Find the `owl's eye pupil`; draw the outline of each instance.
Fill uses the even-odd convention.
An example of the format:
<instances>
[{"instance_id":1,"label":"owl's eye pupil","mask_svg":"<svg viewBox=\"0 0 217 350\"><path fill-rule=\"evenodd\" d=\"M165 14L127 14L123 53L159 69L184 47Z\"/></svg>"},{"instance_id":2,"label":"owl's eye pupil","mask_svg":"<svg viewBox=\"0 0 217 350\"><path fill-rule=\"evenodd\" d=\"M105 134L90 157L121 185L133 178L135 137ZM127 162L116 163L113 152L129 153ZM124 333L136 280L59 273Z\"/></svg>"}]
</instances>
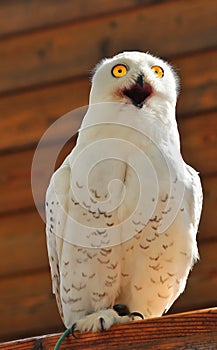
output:
<instances>
[{"instance_id":1,"label":"owl's eye pupil","mask_svg":"<svg viewBox=\"0 0 217 350\"><path fill-rule=\"evenodd\" d=\"M120 78L126 75L127 71L128 71L128 67L126 65L122 64L118 64L113 67L111 72L114 77L116 78Z\"/></svg>"},{"instance_id":2,"label":"owl's eye pupil","mask_svg":"<svg viewBox=\"0 0 217 350\"><path fill-rule=\"evenodd\" d=\"M157 78L162 78L164 76L164 72L163 68L162 68L159 66L152 66L151 68L152 70L155 74Z\"/></svg>"}]
</instances>

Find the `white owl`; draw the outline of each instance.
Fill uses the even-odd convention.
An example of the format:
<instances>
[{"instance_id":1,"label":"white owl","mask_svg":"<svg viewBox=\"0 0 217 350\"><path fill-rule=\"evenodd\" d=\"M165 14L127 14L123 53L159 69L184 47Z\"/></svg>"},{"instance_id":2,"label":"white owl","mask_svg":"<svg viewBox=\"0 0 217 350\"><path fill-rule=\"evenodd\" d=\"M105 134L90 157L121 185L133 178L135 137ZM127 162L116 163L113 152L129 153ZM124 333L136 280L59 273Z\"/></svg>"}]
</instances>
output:
<instances>
[{"instance_id":1,"label":"white owl","mask_svg":"<svg viewBox=\"0 0 217 350\"><path fill-rule=\"evenodd\" d=\"M202 206L202 190L197 172L186 164L181 157L179 137L175 116L175 109L177 97L177 78L170 66L162 60L147 53L137 52L124 52L98 64L93 75L89 106L81 126L76 146L51 178L46 197L46 227L48 252L51 270L53 289L64 325L72 330L93 331L108 329L111 325L128 321L141 314L145 318L160 316L169 308L184 290L189 272L198 256L196 237Z\"/></svg>"}]
</instances>

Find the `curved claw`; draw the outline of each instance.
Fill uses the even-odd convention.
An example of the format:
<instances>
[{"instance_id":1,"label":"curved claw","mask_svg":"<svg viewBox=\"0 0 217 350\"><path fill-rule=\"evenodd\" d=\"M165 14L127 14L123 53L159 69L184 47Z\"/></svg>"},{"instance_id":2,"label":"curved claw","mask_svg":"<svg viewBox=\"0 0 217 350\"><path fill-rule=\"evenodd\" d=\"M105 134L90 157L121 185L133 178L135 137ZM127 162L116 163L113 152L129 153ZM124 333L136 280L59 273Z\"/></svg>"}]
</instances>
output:
<instances>
[{"instance_id":1,"label":"curved claw","mask_svg":"<svg viewBox=\"0 0 217 350\"><path fill-rule=\"evenodd\" d=\"M137 312L133 312L129 313L129 315L130 319L132 317L133 320L135 316L137 317L141 317L139 318L144 319L144 317L141 313Z\"/></svg>"},{"instance_id":2,"label":"curved claw","mask_svg":"<svg viewBox=\"0 0 217 350\"><path fill-rule=\"evenodd\" d=\"M99 318L101 329L101 331L104 331L106 329L104 327L105 321L103 317L101 317Z\"/></svg>"},{"instance_id":3,"label":"curved claw","mask_svg":"<svg viewBox=\"0 0 217 350\"><path fill-rule=\"evenodd\" d=\"M76 323L74 323L71 328L70 330L72 335L75 339L79 339L78 338L75 334L74 331L75 333L76 327Z\"/></svg>"},{"instance_id":4,"label":"curved claw","mask_svg":"<svg viewBox=\"0 0 217 350\"><path fill-rule=\"evenodd\" d=\"M117 304L113 306L113 309L117 312L119 316L124 316L129 315L130 312L128 308L125 304Z\"/></svg>"}]
</instances>

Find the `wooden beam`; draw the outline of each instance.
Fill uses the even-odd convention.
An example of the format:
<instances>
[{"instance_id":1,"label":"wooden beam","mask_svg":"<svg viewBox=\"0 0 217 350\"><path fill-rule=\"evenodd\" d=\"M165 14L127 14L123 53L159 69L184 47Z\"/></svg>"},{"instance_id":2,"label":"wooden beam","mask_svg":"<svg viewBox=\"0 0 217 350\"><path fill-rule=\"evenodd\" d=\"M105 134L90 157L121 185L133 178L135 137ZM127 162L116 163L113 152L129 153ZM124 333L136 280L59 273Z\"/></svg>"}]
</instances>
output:
<instances>
[{"instance_id":1,"label":"wooden beam","mask_svg":"<svg viewBox=\"0 0 217 350\"><path fill-rule=\"evenodd\" d=\"M0 338L2 342L9 339L15 339L18 337L24 337L32 335L43 334L47 328L48 332L53 330L58 331L63 330L63 326L57 309L54 296L52 295L50 273L48 270L30 271L28 273L1 278L1 289L0 287L1 305ZM11 255L10 259L13 259Z\"/></svg>"},{"instance_id":2,"label":"wooden beam","mask_svg":"<svg viewBox=\"0 0 217 350\"><path fill-rule=\"evenodd\" d=\"M193 0L189 3L184 0L180 0L174 3L168 2L146 7L138 8L126 13L107 16L83 22L77 22L73 24L41 32L36 32L2 41L0 48L1 63L0 68L0 92L4 92L61 80L80 75L89 71L102 58L124 50L136 50L149 51L164 57L168 57L212 48L216 47L216 5L212 0ZM91 40L87 40L87 35L91 36ZM129 28L136 28L136 30L129 30Z\"/></svg>"},{"instance_id":3,"label":"wooden beam","mask_svg":"<svg viewBox=\"0 0 217 350\"><path fill-rule=\"evenodd\" d=\"M199 243L198 246L200 256L200 260L196 263L189 275L189 276L186 288L183 294L179 297L170 310L170 313L197 309L203 307L217 306L216 289L217 291L217 277L216 258L217 240L212 242Z\"/></svg>"},{"instance_id":4,"label":"wooden beam","mask_svg":"<svg viewBox=\"0 0 217 350\"><path fill-rule=\"evenodd\" d=\"M1 234L0 232L1 242L0 253L1 257L0 278L7 277L11 275L30 273L30 271L35 271L46 268L48 269L48 261L46 245L45 229L45 225L36 210L34 211L30 211L18 213L11 216L5 216L1 217Z\"/></svg>"},{"instance_id":5,"label":"wooden beam","mask_svg":"<svg viewBox=\"0 0 217 350\"><path fill-rule=\"evenodd\" d=\"M187 56L176 59L171 62L174 66L177 72L180 77L180 95L178 99L177 110L178 116L189 115L191 114L202 113L207 110L213 110L217 108L216 96L217 94L217 74L213 74L214 66L216 65L217 57L217 50L213 50L195 54L191 56Z\"/></svg>"},{"instance_id":6,"label":"wooden beam","mask_svg":"<svg viewBox=\"0 0 217 350\"><path fill-rule=\"evenodd\" d=\"M90 86L90 82L88 78L84 80L72 81L74 82L42 89L13 96L8 96L0 99L0 109L4 118L1 119L0 130L2 137L0 140L0 150L4 151L30 147L37 144L40 139L47 130L55 121L71 111L73 112L73 117L71 120L71 125L66 126L71 130L72 137L75 129L76 133L81 123L82 118L74 118L74 111L78 108L84 106L88 103L88 98ZM62 129L58 134L61 137ZM82 100L84 104L80 104Z\"/></svg>"},{"instance_id":7,"label":"wooden beam","mask_svg":"<svg viewBox=\"0 0 217 350\"><path fill-rule=\"evenodd\" d=\"M32 208L34 207L33 194L32 196L31 173L32 163L34 154L34 150L30 149L30 150L9 154L11 155L6 154L0 155L1 166L4 171L0 177L0 187L2 195L0 198L0 213L4 212L5 213L12 210L16 211L21 209ZM39 206L44 204L46 190L48 186L51 176L55 168L59 166L74 146L76 140L72 139L62 150L60 156L58 156L56 161L52 162L52 154L58 155L56 148L59 144L49 145L44 149L41 150L40 155L40 161L34 177L34 193L37 197Z\"/></svg>"},{"instance_id":8,"label":"wooden beam","mask_svg":"<svg viewBox=\"0 0 217 350\"><path fill-rule=\"evenodd\" d=\"M67 23L110 13L129 10L139 6L151 4L157 2L154 0L143 0L138 2L138 3L133 0L121 0L117 2L116 0L105 1L91 0L91 2L72 1L64 0L52 0L52 2L41 0L28 0L27 2L23 0L0 1L0 15L1 21L0 36L11 34L23 33L30 30L34 30ZM166 0L160 2L166 2Z\"/></svg>"},{"instance_id":9,"label":"wooden beam","mask_svg":"<svg viewBox=\"0 0 217 350\"><path fill-rule=\"evenodd\" d=\"M0 108L3 118L1 119L0 128L0 132L2 136L0 140L0 150L8 150L31 146L32 144L36 145L51 124L69 112L88 104L90 85L90 81L87 76L85 79L77 80L59 85L55 85L51 87L45 87L32 91L0 98ZM72 119L71 131L75 128L78 129L80 125L79 121Z\"/></svg>"},{"instance_id":10,"label":"wooden beam","mask_svg":"<svg viewBox=\"0 0 217 350\"><path fill-rule=\"evenodd\" d=\"M216 349L217 339L217 308L201 310L194 312L179 314L129 323L114 326L108 331L97 333L88 333L78 334L78 340L69 335L61 345L61 350L72 349L96 349L100 350L107 349L147 349L151 350L160 349L173 349L177 348L184 349ZM15 349L30 350L37 349L46 350L53 348L60 335L56 334L47 336L28 339L2 344L0 344L0 349L9 350Z\"/></svg>"},{"instance_id":11,"label":"wooden beam","mask_svg":"<svg viewBox=\"0 0 217 350\"><path fill-rule=\"evenodd\" d=\"M203 114L190 118L183 118L178 121L178 126L180 133L182 154L185 162L189 164L193 167L200 173L203 178L205 175L214 174L217 172L217 167L213 166L213 164L217 158L217 111L214 112Z\"/></svg>"},{"instance_id":12,"label":"wooden beam","mask_svg":"<svg viewBox=\"0 0 217 350\"><path fill-rule=\"evenodd\" d=\"M216 235L217 219L216 211L217 207L217 177L213 175L213 177L202 178L202 184L204 192L204 200L203 205L202 216L200 225L199 230L199 236L200 238L205 240L214 239L214 241L217 237Z\"/></svg>"}]
</instances>

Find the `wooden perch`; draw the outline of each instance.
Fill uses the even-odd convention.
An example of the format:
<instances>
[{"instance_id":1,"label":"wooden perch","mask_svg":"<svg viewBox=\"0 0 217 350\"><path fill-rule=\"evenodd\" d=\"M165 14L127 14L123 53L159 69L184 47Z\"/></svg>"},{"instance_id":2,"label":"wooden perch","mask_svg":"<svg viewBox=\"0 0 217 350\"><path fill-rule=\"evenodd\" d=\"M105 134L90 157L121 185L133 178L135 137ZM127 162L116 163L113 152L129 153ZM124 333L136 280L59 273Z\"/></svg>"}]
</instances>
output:
<instances>
[{"instance_id":1,"label":"wooden perch","mask_svg":"<svg viewBox=\"0 0 217 350\"><path fill-rule=\"evenodd\" d=\"M80 350L95 349L99 350L112 349L122 349L126 350L130 349L134 350L139 349L159 350L160 349L202 349L212 350L217 349L217 308L213 308L203 310L166 316L114 326L111 330L100 333L85 333L81 334L77 333L78 339L73 338L71 335L65 339L61 345L60 350L78 349ZM53 350L54 346L60 335L56 334L4 343L0 344L0 349L9 350L15 349L30 350Z\"/></svg>"}]
</instances>

